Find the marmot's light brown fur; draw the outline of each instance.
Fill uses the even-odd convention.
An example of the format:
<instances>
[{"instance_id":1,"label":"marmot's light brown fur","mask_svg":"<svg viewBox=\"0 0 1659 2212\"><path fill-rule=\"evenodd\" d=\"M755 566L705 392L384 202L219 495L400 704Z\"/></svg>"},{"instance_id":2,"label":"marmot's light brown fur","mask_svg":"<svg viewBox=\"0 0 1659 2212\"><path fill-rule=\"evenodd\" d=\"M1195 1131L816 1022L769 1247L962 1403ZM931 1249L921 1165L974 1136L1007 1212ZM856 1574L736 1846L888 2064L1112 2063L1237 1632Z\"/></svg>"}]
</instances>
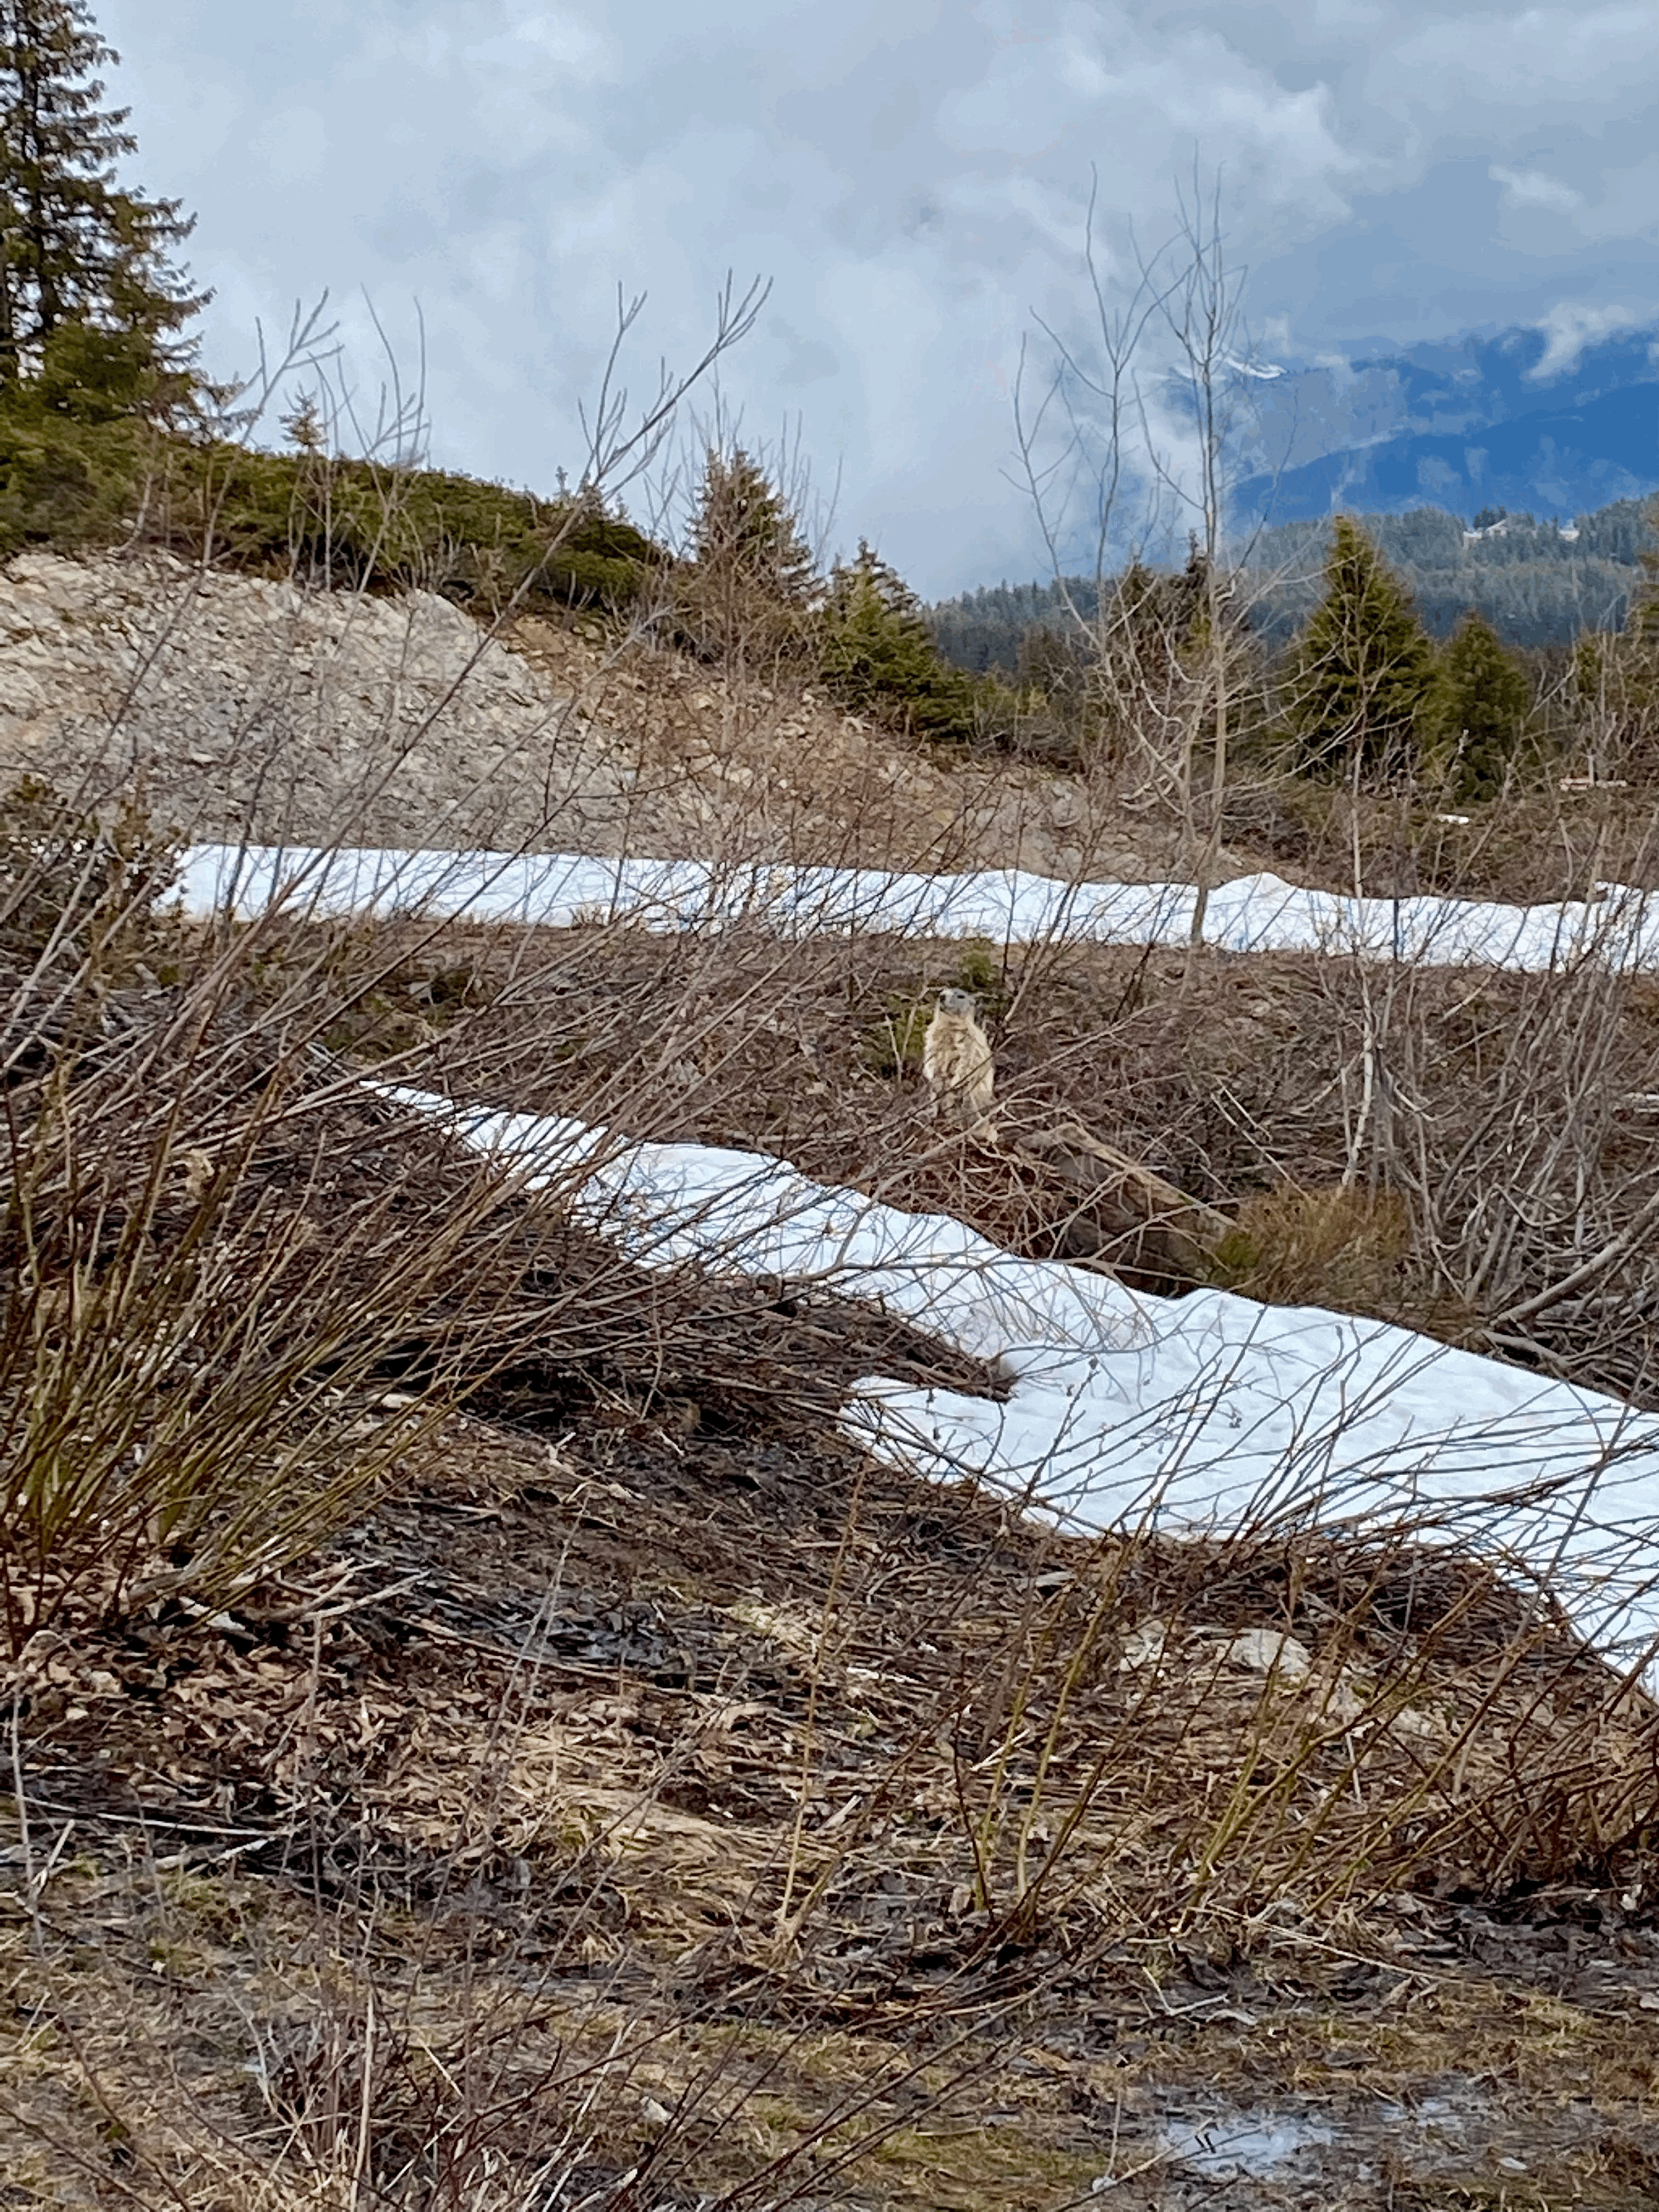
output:
<instances>
[{"instance_id":1,"label":"marmot's light brown fur","mask_svg":"<svg viewBox=\"0 0 1659 2212\"><path fill-rule=\"evenodd\" d=\"M991 1043L978 1020L975 1000L967 990L951 988L942 990L924 1036L922 1069L937 1111L981 1141L994 1141L997 1133L990 1116L995 1085Z\"/></svg>"}]
</instances>

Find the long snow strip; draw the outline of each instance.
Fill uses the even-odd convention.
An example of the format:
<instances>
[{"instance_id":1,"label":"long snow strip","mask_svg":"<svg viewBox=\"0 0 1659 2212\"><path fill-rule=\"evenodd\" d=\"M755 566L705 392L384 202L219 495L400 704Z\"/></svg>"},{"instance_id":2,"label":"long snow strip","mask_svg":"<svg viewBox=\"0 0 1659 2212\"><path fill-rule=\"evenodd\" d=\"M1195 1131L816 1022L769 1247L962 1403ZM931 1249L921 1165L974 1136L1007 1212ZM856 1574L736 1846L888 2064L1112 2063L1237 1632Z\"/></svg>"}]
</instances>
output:
<instances>
[{"instance_id":1,"label":"long snow strip","mask_svg":"<svg viewBox=\"0 0 1659 2212\"><path fill-rule=\"evenodd\" d=\"M187 850L179 890L188 912L256 915L278 906L297 915L448 917L555 927L625 919L657 932L759 924L782 934L875 933L1022 944L1063 940L1127 945L1183 945L1190 940L1197 893L1187 884L1071 884L1014 871L933 876L854 869L590 857L202 845ZM1611 884L1595 899L1522 907L1437 897L1357 898L1307 890L1265 874L1238 878L1210 893L1200 935L1211 948L1229 952L1327 952L1447 967L1489 966L1547 974L1589 957L1621 968L1659 969L1659 896Z\"/></svg>"},{"instance_id":2,"label":"long snow strip","mask_svg":"<svg viewBox=\"0 0 1659 2212\"><path fill-rule=\"evenodd\" d=\"M467 1109L422 1091L378 1085L381 1097L444 1118L460 1139L509 1169L524 1188L556 1194L584 1223L651 1267L684 1262L873 1303L963 1352L999 1364L1010 1386L1006 1400L907 1386L875 1376L857 1382L843 1415L848 1431L881 1459L933 1479L976 1479L1075 1530L1156 1527L1193 1533L1316 1525L1371 1530L1402 1527L1472 1544L1517 1581L1553 1595L1588 1644L1659 1683L1659 1421L1609 1396L1553 1382L1395 1327L1316 1310L1276 1308L1215 1291L1171 1299L1144 1296L1092 1271L1012 1255L948 1215L908 1213L805 1178L785 1161L760 1152L630 1141L572 1120Z\"/></svg>"}]
</instances>

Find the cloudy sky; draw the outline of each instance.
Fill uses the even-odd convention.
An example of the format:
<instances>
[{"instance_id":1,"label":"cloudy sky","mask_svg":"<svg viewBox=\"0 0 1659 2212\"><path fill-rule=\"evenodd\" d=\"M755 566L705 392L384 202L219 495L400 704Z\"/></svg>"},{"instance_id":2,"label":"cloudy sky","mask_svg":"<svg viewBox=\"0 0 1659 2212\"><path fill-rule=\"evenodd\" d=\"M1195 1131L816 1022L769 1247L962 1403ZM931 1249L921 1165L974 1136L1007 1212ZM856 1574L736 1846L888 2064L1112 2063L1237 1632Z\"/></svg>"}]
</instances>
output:
<instances>
[{"instance_id":1,"label":"cloudy sky","mask_svg":"<svg viewBox=\"0 0 1659 2212\"><path fill-rule=\"evenodd\" d=\"M1564 362L1580 337L1659 313L1659 11L1650 0L1459 8L1376 0L94 0L100 25L124 57L112 88L133 108L144 187L182 198L200 216L190 265L217 294L208 319L210 361L222 370L252 362L256 324L284 327L295 301L331 289L367 393L375 377L365 294L409 369L422 320L433 457L444 464L541 488L581 459L576 408L597 377L619 285L648 295L633 358L636 387L698 349L726 269L773 280L759 328L723 370L722 399L757 443L796 434L821 489L839 483L836 539L869 536L929 596L1041 567L1026 508L1011 484L1010 382L1034 311L1068 325L1080 307L1082 220L1092 165L1109 222L1158 241L1194 160L1222 173L1229 234L1260 348L1297 362L1516 322L1548 326Z\"/></svg>"}]
</instances>

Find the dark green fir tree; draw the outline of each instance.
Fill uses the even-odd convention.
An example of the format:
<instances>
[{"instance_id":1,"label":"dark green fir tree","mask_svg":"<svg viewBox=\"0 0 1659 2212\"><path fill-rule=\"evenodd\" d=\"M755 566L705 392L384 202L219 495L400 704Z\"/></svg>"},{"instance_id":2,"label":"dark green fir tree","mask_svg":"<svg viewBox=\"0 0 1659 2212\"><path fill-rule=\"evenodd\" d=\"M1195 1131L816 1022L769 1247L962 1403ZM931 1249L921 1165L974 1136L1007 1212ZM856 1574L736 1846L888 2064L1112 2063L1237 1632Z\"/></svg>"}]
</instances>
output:
<instances>
[{"instance_id":1,"label":"dark green fir tree","mask_svg":"<svg viewBox=\"0 0 1659 2212\"><path fill-rule=\"evenodd\" d=\"M1407 592L1353 520L1340 515L1335 522L1324 572L1324 597L1308 623L1295 653L1288 719L1300 767L1306 772L1378 782L1411 773L1436 682L1435 653Z\"/></svg>"},{"instance_id":2,"label":"dark green fir tree","mask_svg":"<svg viewBox=\"0 0 1659 2212\"><path fill-rule=\"evenodd\" d=\"M1583 723L1593 734L1589 765L1593 774L1653 775L1659 761L1659 556L1650 541L1659 535L1659 496L1654 497L1642 512L1650 543L1636 550L1644 579L1632 592L1623 632L1586 631L1577 639L1574 653L1574 673Z\"/></svg>"},{"instance_id":3,"label":"dark green fir tree","mask_svg":"<svg viewBox=\"0 0 1659 2212\"><path fill-rule=\"evenodd\" d=\"M979 733L974 680L945 662L922 613L920 602L896 571L862 540L855 560L834 569L822 627L819 669L826 684L841 703L923 736L950 743L969 742Z\"/></svg>"},{"instance_id":4,"label":"dark green fir tree","mask_svg":"<svg viewBox=\"0 0 1659 2212\"><path fill-rule=\"evenodd\" d=\"M820 589L814 557L789 503L758 463L740 447L726 451L710 448L692 527L691 560L681 574L679 596L680 624L697 650L761 668L805 647Z\"/></svg>"},{"instance_id":5,"label":"dark green fir tree","mask_svg":"<svg viewBox=\"0 0 1659 2212\"><path fill-rule=\"evenodd\" d=\"M1437 750L1450 795L1461 800L1481 800L1501 793L1519 749L1533 703L1532 684L1523 666L1507 651L1489 623L1473 612L1465 615L1443 652L1431 710Z\"/></svg>"},{"instance_id":6,"label":"dark green fir tree","mask_svg":"<svg viewBox=\"0 0 1659 2212\"><path fill-rule=\"evenodd\" d=\"M94 422L131 414L165 415L179 409L191 394L193 344L183 333L206 296L192 293L172 257L193 227L176 200L151 198L118 182L117 167L137 149L125 109L105 106L102 70L118 58L96 30L85 0L0 0L0 404L14 413L23 397L41 410Z\"/></svg>"}]
</instances>

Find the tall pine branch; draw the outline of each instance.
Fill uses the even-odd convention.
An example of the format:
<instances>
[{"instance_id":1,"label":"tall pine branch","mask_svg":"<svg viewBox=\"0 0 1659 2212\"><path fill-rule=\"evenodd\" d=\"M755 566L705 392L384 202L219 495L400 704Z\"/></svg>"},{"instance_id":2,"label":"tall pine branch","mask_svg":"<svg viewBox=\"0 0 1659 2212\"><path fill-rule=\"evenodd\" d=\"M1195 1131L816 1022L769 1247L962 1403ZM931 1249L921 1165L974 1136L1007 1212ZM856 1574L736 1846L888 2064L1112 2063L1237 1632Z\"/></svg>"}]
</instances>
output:
<instances>
[{"instance_id":1,"label":"tall pine branch","mask_svg":"<svg viewBox=\"0 0 1659 2212\"><path fill-rule=\"evenodd\" d=\"M137 150L125 109L106 107L101 71L118 58L95 29L86 0L0 0L0 401L27 387L53 411L86 415L170 411L188 397L194 348L182 333L207 296L192 291L172 258L194 227L176 200L151 198L117 182L118 166Z\"/></svg>"}]
</instances>

